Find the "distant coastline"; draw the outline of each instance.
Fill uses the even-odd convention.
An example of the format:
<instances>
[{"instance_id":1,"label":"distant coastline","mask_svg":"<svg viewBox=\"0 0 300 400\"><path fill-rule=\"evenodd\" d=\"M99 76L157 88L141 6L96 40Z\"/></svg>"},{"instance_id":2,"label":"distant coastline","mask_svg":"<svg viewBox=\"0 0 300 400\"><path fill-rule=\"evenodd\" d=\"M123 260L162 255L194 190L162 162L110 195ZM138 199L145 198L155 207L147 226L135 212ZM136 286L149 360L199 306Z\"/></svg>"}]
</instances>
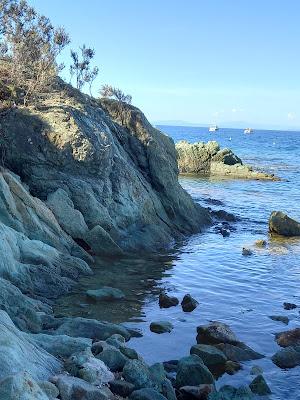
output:
<instances>
[{"instance_id":1,"label":"distant coastline","mask_svg":"<svg viewBox=\"0 0 300 400\"><path fill-rule=\"evenodd\" d=\"M256 130L265 131L274 131L289 132L293 132L300 133L300 127L283 128L276 126L277 127L267 126L257 126L253 124L245 122L243 125L239 123L239 125L234 126L227 123L218 123L219 129L234 129L239 130L244 129L249 126ZM195 128L207 128L212 124L205 124L199 123L199 124L182 121L178 121L178 123L175 121L151 121L152 125L158 128L161 127L168 126L184 128L184 127Z\"/></svg>"}]
</instances>

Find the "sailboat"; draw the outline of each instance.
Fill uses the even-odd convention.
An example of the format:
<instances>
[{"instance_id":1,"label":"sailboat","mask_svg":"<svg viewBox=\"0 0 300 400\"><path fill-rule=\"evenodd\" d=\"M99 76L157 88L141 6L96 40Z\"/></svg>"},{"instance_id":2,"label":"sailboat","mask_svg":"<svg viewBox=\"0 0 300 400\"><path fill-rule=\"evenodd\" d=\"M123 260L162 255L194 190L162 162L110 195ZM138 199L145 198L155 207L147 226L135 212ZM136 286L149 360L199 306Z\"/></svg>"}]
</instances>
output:
<instances>
[{"instance_id":1,"label":"sailboat","mask_svg":"<svg viewBox=\"0 0 300 400\"><path fill-rule=\"evenodd\" d=\"M214 124L215 125L211 125L209 128L209 132L214 132L220 129L219 128L218 126Z\"/></svg>"}]
</instances>

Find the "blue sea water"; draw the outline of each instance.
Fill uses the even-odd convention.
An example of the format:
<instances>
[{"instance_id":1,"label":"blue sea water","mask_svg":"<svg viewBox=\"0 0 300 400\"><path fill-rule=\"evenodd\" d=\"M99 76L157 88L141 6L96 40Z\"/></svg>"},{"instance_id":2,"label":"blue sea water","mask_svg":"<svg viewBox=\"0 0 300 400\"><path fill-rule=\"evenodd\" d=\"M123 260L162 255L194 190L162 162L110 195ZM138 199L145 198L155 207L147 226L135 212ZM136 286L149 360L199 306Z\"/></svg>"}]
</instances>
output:
<instances>
[{"instance_id":1,"label":"blue sea water","mask_svg":"<svg viewBox=\"0 0 300 400\"><path fill-rule=\"evenodd\" d=\"M205 178L184 176L180 178L181 185L203 206L226 210L240 217L229 237L224 238L212 228L200 234L194 235L168 254L150 258L139 258L105 262L99 259L93 278L83 278L75 292L61 299L57 305L57 312L72 315L79 315L125 323L142 331L144 337L132 339L130 343L149 363L174 359L187 355L191 346L196 343L196 327L212 320L222 321L230 325L240 339L257 351L265 355L263 359L242 363L243 369L233 376L225 374L216 381L218 387L228 383L237 386L250 383L253 378L250 374L251 366L258 365L264 369L264 376L272 391L271 400L300 400L300 367L284 370L275 366L270 358L279 348L274 339L275 333L300 326L300 238L289 239L268 236L268 218L272 210L281 210L300 221L300 132L256 131L250 135L245 135L241 129L221 129L214 133L209 133L207 128L160 126L161 130L177 141L186 139L190 142L216 140L223 147L229 147L247 164L274 174L283 179L277 182ZM106 305L87 303L84 293L86 289L95 288L103 285L118 287L126 293L126 302ZM183 313L180 306L161 310L158 305L158 294L163 289L180 298L188 292L199 301L199 306L191 313ZM158 335L149 331L150 321L167 320L173 323L175 329L169 334ZM291 318L288 326L270 319L269 315L283 315ZM283 310L283 302L297 303L299 307L290 311ZM256 248L253 243L258 239L265 239L268 243L266 248ZM253 255L248 257L242 255L243 246L253 249ZM208 204L209 198L223 202L220 206Z\"/></svg>"}]
</instances>

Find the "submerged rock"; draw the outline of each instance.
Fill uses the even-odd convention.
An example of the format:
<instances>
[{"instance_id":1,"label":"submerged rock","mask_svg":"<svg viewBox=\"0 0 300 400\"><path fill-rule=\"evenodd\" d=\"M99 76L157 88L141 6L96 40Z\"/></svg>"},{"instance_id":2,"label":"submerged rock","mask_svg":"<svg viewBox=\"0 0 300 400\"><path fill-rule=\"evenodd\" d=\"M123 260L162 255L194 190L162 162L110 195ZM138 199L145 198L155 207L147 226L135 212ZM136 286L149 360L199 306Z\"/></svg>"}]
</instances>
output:
<instances>
[{"instance_id":1,"label":"submerged rock","mask_svg":"<svg viewBox=\"0 0 300 400\"><path fill-rule=\"evenodd\" d=\"M251 369L250 371L250 375L259 375L263 373L263 369L259 366L258 365L254 365Z\"/></svg>"},{"instance_id":2,"label":"submerged rock","mask_svg":"<svg viewBox=\"0 0 300 400\"><path fill-rule=\"evenodd\" d=\"M195 354L201 358L203 362L207 367L212 366L220 364L225 364L227 360L227 358L225 354L220 350L213 346L209 345L202 344L199 344L192 346L190 350L190 354Z\"/></svg>"},{"instance_id":3,"label":"submerged rock","mask_svg":"<svg viewBox=\"0 0 300 400\"><path fill-rule=\"evenodd\" d=\"M289 237L296 236L300 236L300 223L287 216L287 215L282 212L278 211L273 211L269 219L269 230L271 233L275 233L280 235Z\"/></svg>"},{"instance_id":4,"label":"submerged rock","mask_svg":"<svg viewBox=\"0 0 300 400\"><path fill-rule=\"evenodd\" d=\"M204 364L200 357L194 354L193 355L180 359L178 365L177 369L176 382L176 387L180 388L184 386L197 386L203 384L210 384L215 382L213 376L209 370Z\"/></svg>"},{"instance_id":5,"label":"submerged rock","mask_svg":"<svg viewBox=\"0 0 300 400\"><path fill-rule=\"evenodd\" d=\"M169 296L167 294L163 293L162 292L159 296L159 306L162 308L169 308L173 306L177 306L179 304L179 300L175 297Z\"/></svg>"},{"instance_id":6,"label":"submerged rock","mask_svg":"<svg viewBox=\"0 0 300 400\"><path fill-rule=\"evenodd\" d=\"M262 239L258 239L260 240L256 240L254 244L255 244L255 246L259 247L263 248L261 247L266 247L267 245L267 244L266 240Z\"/></svg>"},{"instance_id":7,"label":"submerged rock","mask_svg":"<svg viewBox=\"0 0 300 400\"><path fill-rule=\"evenodd\" d=\"M284 309L287 310L291 310L297 308L297 305L293 303L285 302L283 304Z\"/></svg>"},{"instance_id":8,"label":"submerged rock","mask_svg":"<svg viewBox=\"0 0 300 400\"><path fill-rule=\"evenodd\" d=\"M172 332L173 326L170 322L166 321L158 321L154 322L151 322L150 326L150 330L155 333L160 334L169 332L168 333Z\"/></svg>"},{"instance_id":9,"label":"submerged rock","mask_svg":"<svg viewBox=\"0 0 300 400\"><path fill-rule=\"evenodd\" d=\"M272 393L263 376L264 375L259 375L254 378L254 379L250 384L249 386L252 392L255 394L262 396L264 396Z\"/></svg>"},{"instance_id":10,"label":"submerged rock","mask_svg":"<svg viewBox=\"0 0 300 400\"><path fill-rule=\"evenodd\" d=\"M184 312L192 312L199 304L190 294L186 294L183 299L181 303L182 308Z\"/></svg>"},{"instance_id":11,"label":"submerged rock","mask_svg":"<svg viewBox=\"0 0 300 400\"><path fill-rule=\"evenodd\" d=\"M204 344L213 344L226 343L235 344L239 341L231 329L227 324L215 321L207 325L197 327L197 343Z\"/></svg>"},{"instance_id":12,"label":"submerged rock","mask_svg":"<svg viewBox=\"0 0 300 400\"><path fill-rule=\"evenodd\" d=\"M131 335L128 330L120 325L112 324L114 323L102 322L97 320L91 319L87 319L80 317L73 318L66 318L64 321L54 333L56 335L68 335L74 337L82 337L95 339L100 340L106 340L114 334L119 334L125 338L126 340L130 340Z\"/></svg>"},{"instance_id":13,"label":"submerged rock","mask_svg":"<svg viewBox=\"0 0 300 400\"><path fill-rule=\"evenodd\" d=\"M241 369L242 369L242 367L240 363L235 361L228 360L225 365L225 372L230 375L233 375Z\"/></svg>"},{"instance_id":14,"label":"submerged rock","mask_svg":"<svg viewBox=\"0 0 300 400\"><path fill-rule=\"evenodd\" d=\"M118 289L111 287L103 287L99 289L93 289L87 290L86 295L90 298L96 301L107 301L120 300L125 298L125 296L123 292L119 289Z\"/></svg>"},{"instance_id":15,"label":"submerged rock","mask_svg":"<svg viewBox=\"0 0 300 400\"><path fill-rule=\"evenodd\" d=\"M288 325L289 321L289 318L286 316L275 315L271 315L270 317L269 315L269 318L275 321L278 321L283 323L287 325Z\"/></svg>"},{"instance_id":16,"label":"submerged rock","mask_svg":"<svg viewBox=\"0 0 300 400\"><path fill-rule=\"evenodd\" d=\"M253 254L252 250L248 248L243 247L242 250L242 255L245 256L249 256Z\"/></svg>"}]
</instances>

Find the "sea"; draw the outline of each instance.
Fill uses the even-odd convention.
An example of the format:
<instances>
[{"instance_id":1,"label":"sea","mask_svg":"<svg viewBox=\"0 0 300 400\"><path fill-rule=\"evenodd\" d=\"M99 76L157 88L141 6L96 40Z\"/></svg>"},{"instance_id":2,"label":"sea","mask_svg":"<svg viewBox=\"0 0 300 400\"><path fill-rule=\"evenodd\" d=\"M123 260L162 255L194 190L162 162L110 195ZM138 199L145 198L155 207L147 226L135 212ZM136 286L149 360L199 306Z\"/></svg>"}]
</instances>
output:
<instances>
[{"instance_id":1,"label":"sea","mask_svg":"<svg viewBox=\"0 0 300 400\"><path fill-rule=\"evenodd\" d=\"M260 181L187 176L180 177L180 183L200 205L216 210L223 209L238 217L238 221L232 224L230 236L225 238L212 227L201 233L192 236L166 253L153 256L107 261L97 260L94 276L82 278L73 292L60 299L55 308L57 314L82 316L124 324L142 331L142 337L130 339L129 345L137 350L149 364L176 359L188 355L192 345L196 344L196 327L213 321L220 321L229 325L241 341L266 357L259 360L243 362L241 371L232 376L225 373L217 378L216 384L218 388L226 384L237 386L249 384L254 377L249 372L254 365L263 368L263 374L272 392L268 400L300 400L300 367L282 369L273 364L271 357L280 349L275 340L276 333L300 326L300 238L271 237L268 232L268 220L272 210L279 210L300 221L300 132L284 131L256 130L251 134L246 134L240 129L223 129L210 133L207 127L159 126L160 130L173 138L175 142L182 140L193 142L216 140L222 147L228 147L247 164L280 177L281 181ZM87 304L85 290L102 286L111 286L124 290L126 297L125 301L106 304ZM163 290L180 299L188 292L200 303L192 313L184 313L180 306L164 309L159 308L158 295ZM169 320L174 326L173 332L158 335L149 330L151 321ZM273 315L287 316L290 321L288 325L269 318ZM263 238L267 243L266 248L256 248L253 242ZM295 303L298 307L292 310L284 310L283 302ZM250 248L254 253L250 256L242 256L242 247Z\"/></svg>"}]
</instances>

